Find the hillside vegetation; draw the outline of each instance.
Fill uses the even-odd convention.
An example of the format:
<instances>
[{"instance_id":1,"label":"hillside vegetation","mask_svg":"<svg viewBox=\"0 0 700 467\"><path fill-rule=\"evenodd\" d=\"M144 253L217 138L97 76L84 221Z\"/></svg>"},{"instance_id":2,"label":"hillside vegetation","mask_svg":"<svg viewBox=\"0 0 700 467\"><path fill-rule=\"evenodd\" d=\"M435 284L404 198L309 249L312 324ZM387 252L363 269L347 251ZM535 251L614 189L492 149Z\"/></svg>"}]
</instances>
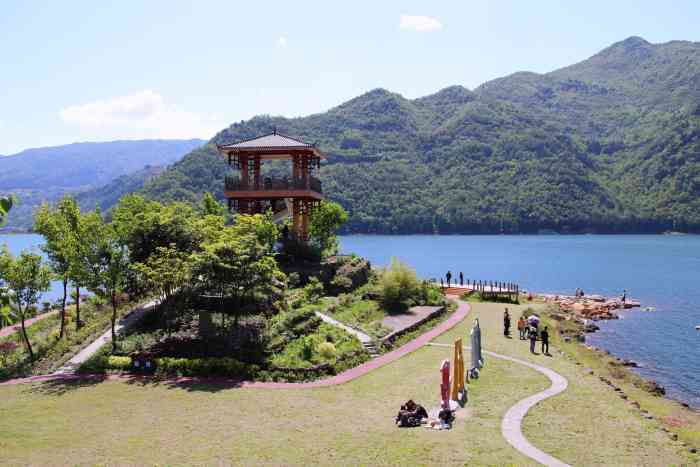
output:
<instances>
[{"instance_id":1,"label":"hillside vegetation","mask_svg":"<svg viewBox=\"0 0 700 467\"><path fill-rule=\"evenodd\" d=\"M383 89L373 90L324 113L298 118L259 116L224 129L205 146L199 147L161 174L147 181L141 192L160 201L180 200L197 202L205 190L222 197L223 179L229 169L213 144L250 138L276 130L315 143L330 156L320 172L326 196L342 205L351 215L344 232L391 233L458 233L609 232L613 233L681 231L700 232L700 43L678 41L654 45L634 36L607 48L583 62L545 74L521 72L486 83L472 91L456 85L431 95L411 100ZM265 169L276 172L280 167L273 165Z\"/></svg>"}]
</instances>

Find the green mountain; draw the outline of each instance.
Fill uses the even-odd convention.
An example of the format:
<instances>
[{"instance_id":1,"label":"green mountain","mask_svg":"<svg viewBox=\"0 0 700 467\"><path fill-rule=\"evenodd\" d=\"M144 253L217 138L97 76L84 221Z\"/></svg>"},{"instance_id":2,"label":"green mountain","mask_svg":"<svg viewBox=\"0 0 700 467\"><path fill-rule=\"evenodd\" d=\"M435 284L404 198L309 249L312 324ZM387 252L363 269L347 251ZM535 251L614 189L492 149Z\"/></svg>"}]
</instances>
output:
<instances>
[{"instance_id":1,"label":"green mountain","mask_svg":"<svg viewBox=\"0 0 700 467\"><path fill-rule=\"evenodd\" d=\"M201 140L159 140L119 141L96 143L77 143L61 146L31 149L13 155L0 157L0 193L14 193L20 201L10 214L8 223L5 228L9 230L25 230L32 227L32 210L44 201L53 202L66 193L79 193L96 189L112 182L119 177L128 176L119 184L113 184L108 193L85 194L85 206L93 207L104 199L106 205L115 202L114 195L140 189L147 178L146 171L154 175L153 169L138 173L148 167L166 165L180 159L186 154L205 143Z\"/></svg>"},{"instance_id":2,"label":"green mountain","mask_svg":"<svg viewBox=\"0 0 700 467\"><path fill-rule=\"evenodd\" d=\"M317 143L330 157L320 172L326 196L341 203L351 214L346 231L381 233L526 233L545 229L563 232L658 232L669 230L700 232L700 44L678 41L654 45L634 36L609 47L585 61L545 74L522 72L488 82L472 91L456 85L413 101L379 88L321 114L292 119L263 116L229 126L204 147L199 148L144 185L144 194L162 200L198 200L205 190L221 196L224 176L229 170L213 144L250 138L274 130Z\"/></svg>"}]
</instances>

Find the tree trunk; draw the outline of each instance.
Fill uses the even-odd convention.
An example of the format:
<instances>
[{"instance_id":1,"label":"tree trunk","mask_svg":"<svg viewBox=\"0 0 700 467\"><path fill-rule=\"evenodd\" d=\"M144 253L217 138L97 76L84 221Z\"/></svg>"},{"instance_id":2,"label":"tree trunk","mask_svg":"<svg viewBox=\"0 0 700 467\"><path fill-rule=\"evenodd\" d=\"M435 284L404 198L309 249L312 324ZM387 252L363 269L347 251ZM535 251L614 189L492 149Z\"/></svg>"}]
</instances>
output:
<instances>
[{"instance_id":1,"label":"tree trunk","mask_svg":"<svg viewBox=\"0 0 700 467\"><path fill-rule=\"evenodd\" d=\"M116 333L115 326L116 328L117 311L116 294L112 292L112 305L113 311L111 321L112 348L112 353L116 353Z\"/></svg>"},{"instance_id":2,"label":"tree trunk","mask_svg":"<svg viewBox=\"0 0 700 467\"><path fill-rule=\"evenodd\" d=\"M34 355L32 347L27 335L25 324L25 315L21 308L20 304L19 308L21 320L21 325L22 335L24 339L26 346L30 356L30 361L34 362Z\"/></svg>"},{"instance_id":3,"label":"tree trunk","mask_svg":"<svg viewBox=\"0 0 700 467\"><path fill-rule=\"evenodd\" d=\"M76 286L76 330L77 330L81 327L80 312L80 286Z\"/></svg>"},{"instance_id":4,"label":"tree trunk","mask_svg":"<svg viewBox=\"0 0 700 467\"><path fill-rule=\"evenodd\" d=\"M65 312L66 308L67 290L67 286L68 280L64 276L63 281L63 294L61 311L60 318L61 322L60 327L60 332L59 339L62 339L64 337L65 329Z\"/></svg>"}]
</instances>

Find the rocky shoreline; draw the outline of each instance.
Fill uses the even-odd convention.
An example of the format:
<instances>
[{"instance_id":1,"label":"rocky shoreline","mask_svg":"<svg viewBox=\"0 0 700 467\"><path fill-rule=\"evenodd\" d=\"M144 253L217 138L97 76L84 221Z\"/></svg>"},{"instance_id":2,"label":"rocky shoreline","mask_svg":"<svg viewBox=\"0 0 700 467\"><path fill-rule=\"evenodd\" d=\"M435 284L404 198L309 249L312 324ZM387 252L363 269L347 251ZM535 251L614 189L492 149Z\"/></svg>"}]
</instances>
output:
<instances>
[{"instance_id":1,"label":"rocky shoreline","mask_svg":"<svg viewBox=\"0 0 700 467\"><path fill-rule=\"evenodd\" d=\"M637 300L626 300L624 304L619 298L609 298L599 295L579 297L551 294L538 294L538 298L554 306L552 311L548 313L548 317L560 323L559 331L565 342L576 342L608 361L609 366L625 371L640 367L639 363L629 359L620 358L614 355L608 350L587 344L585 334L600 330L595 321L604 320L619 319L619 313L624 310L642 306ZM692 407L685 401L668 396L664 387L653 379L646 379L637 373L631 372L638 377L644 390L657 396L661 396L678 403L686 409L696 413L700 412L700 410Z\"/></svg>"}]
</instances>

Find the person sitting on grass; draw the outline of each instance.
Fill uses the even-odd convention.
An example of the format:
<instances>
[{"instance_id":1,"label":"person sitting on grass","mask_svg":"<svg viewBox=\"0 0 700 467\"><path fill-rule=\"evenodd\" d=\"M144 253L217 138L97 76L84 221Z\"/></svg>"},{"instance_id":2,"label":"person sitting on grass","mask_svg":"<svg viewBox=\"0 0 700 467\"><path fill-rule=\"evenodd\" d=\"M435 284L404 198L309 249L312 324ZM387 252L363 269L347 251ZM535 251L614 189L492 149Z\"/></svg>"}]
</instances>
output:
<instances>
[{"instance_id":1,"label":"person sitting on grass","mask_svg":"<svg viewBox=\"0 0 700 467\"><path fill-rule=\"evenodd\" d=\"M532 354L536 354L535 350L538 333L537 328L533 326L531 326L529 330L530 347L530 351Z\"/></svg>"},{"instance_id":2,"label":"person sitting on grass","mask_svg":"<svg viewBox=\"0 0 700 467\"><path fill-rule=\"evenodd\" d=\"M542 353L545 355L549 355L549 337L548 328L546 325L542 331L541 331L540 335L541 341L541 345Z\"/></svg>"}]
</instances>

